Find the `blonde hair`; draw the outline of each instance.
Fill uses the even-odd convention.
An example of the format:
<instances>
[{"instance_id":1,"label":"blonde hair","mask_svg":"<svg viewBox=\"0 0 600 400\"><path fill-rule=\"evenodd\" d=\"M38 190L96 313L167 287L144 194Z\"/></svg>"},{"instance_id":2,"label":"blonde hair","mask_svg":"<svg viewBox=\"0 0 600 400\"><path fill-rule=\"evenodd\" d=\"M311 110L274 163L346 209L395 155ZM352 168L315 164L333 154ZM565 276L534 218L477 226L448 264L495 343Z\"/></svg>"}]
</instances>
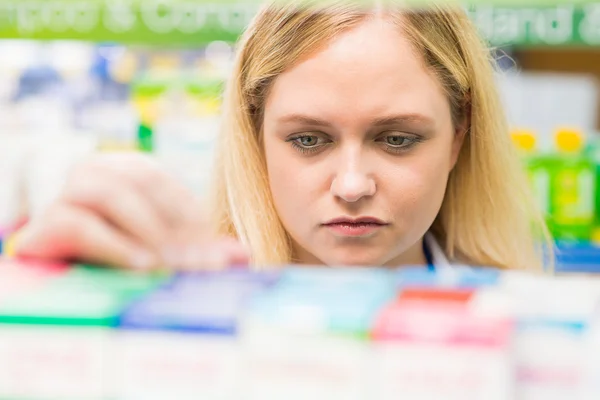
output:
<instances>
[{"instance_id":1,"label":"blonde hair","mask_svg":"<svg viewBox=\"0 0 600 400\"><path fill-rule=\"evenodd\" d=\"M467 15L461 10L435 6L422 10L400 10L390 6L383 10L345 2L310 6L276 2L261 10L240 40L235 67L225 93L222 132L218 149L212 210L218 234L237 237L249 248L254 266L271 266L289 263L292 258L292 243L277 214L272 200L265 161L261 144L262 119L266 98L274 79L308 53L318 49L331 39L377 14L389 15L403 31L447 93L455 123L466 120L468 129L457 163L450 175L446 194L440 211L431 229L450 259L459 262L510 269L540 270L543 264L541 245L551 252L550 241L542 218L535 208L523 170L511 142L494 80L493 60Z\"/></svg>"}]
</instances>

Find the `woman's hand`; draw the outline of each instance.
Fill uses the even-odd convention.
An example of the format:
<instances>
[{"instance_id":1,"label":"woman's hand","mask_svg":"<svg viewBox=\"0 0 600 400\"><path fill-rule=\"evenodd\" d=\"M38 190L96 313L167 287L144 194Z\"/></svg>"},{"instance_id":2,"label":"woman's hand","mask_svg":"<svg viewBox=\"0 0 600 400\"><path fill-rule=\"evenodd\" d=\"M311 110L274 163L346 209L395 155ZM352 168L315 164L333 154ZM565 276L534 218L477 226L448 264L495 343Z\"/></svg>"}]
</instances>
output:
<instances>
[{"instance_id":1,"label":"woman's hand","mask_svg":"<svg viewBox=\"0 0 600 400\"><path fill-rule=\"evenodd\" d=\"M210 235L205 211L191 192L163 171L149 158L139 155L117 155L99 155L75 168L59 198L40 216L31 220L18 235L15 246L16 256L58 260L71 260L141 270L149 270L163 267L181 269L211 269L248 263L247 253L238 242L232 239L216 239Z\"/></svg>"}]
</instances>

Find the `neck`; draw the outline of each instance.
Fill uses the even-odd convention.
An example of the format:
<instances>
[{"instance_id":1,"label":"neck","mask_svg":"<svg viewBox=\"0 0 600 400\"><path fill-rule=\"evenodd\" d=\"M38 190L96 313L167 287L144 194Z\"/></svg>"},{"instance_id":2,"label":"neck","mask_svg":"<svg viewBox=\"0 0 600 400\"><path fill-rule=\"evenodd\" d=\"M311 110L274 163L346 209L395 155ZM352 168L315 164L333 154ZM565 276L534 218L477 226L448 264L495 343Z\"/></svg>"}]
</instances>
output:
<instances>
[{"instance_id":1,"label":"neck","mask_svg":"<svg viewBox=\"0 0 600 400\"><path fill-rule=\"evenodd\" d=\"M404 266L414 266L427 265L428 263L427 257L425 256L424 249L424 239L422 238L400 255L385 263L384 265L389 267Z\"/></svg>"},{"instance_id":2,"label":"neck","mask_svg":"<svg viewBox=\"0 0 600 400\"><path fill-rule=\"evenodd\" d=\"M423 266L429 264L424 252L424 239L422 238L401 254L390 259L375 260L370 264L373 266L396 267L401 266ZM294 263L312 265L325 265L329 264L325 262L299 246L295 244L293 254L294 254L292 262Z\"/></svg>"}]
</instances>

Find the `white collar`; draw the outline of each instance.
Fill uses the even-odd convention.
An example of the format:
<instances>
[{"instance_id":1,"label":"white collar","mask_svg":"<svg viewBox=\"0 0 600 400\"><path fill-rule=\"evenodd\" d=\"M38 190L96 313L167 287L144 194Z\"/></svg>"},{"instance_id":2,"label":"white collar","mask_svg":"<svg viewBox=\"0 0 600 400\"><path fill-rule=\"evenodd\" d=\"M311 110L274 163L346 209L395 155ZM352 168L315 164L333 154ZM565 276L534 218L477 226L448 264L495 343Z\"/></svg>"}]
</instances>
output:
<instances>
[{"instance_id":1,"label":"white collar","mask_svg":"<svg viewBox=\"0 0 600 400\"><path fill-rule=\"evenodd\" d=\"M441 247L435 238L432 234L428 232L424 237L424 244L427 248L429 252L431 257L431 261L436 269L452 268L452 266L449 260L445 254Z\"/></svg>"}]
</instances>

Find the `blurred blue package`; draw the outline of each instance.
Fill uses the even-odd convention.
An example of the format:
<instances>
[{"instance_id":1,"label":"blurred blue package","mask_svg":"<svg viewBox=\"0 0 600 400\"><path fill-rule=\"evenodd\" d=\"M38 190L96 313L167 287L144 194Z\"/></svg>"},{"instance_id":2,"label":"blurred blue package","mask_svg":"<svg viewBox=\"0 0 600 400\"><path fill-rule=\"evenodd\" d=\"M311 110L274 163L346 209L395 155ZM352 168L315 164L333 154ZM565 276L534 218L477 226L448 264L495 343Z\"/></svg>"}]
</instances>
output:
<instances>
[{"instance_id":1,"label":"blurred blue package","mask_svg":"<svg viewBox=\"0 0 600 400\"><path fill-rule=\"evenodd\" d=\"M494 268L476 268L464 266L454 266L450 268L431 270L420 267L406 268L399 269L395 277L400 288L405 287L439 287L462 288L466 289L471 288L477 288L487 286L493 286L497 284L502 272Z\"/></svg>"},{"instance_id":2,"label":"blurred blue package","mask_svg":"<svg viewBox=\"0 0 600 400\"><path fill-rule=\"evenodd\" d=\"M395 288L392 272L384 270L348 269L336 268L327 270L291 268L283 272L281 281L271 289L257 296L252 302L242 321L242 349L247 369L242 385L245 399L357 399L368 398L366 378L369 366L369 350L368 333L373 320L380 308L395 296Z\"/></svg>"},{"instance_id":3,"label":"blurred blue package","mask_svg":"<svg viewBox=\"0 0 600 400\"><path fill-rule=\"evenodd\" d=\"M216 273L179 274L167 285L134 304L121 314L115 355L119 360L115 390L119 399L163 399L167 398L188 399L231 399L240 398L238 388L241 364L239 344L237 334L240 313L250 297L273 284L277 278L277 274L260 274L240 270Z\"/></svg>"}]
</instances>

